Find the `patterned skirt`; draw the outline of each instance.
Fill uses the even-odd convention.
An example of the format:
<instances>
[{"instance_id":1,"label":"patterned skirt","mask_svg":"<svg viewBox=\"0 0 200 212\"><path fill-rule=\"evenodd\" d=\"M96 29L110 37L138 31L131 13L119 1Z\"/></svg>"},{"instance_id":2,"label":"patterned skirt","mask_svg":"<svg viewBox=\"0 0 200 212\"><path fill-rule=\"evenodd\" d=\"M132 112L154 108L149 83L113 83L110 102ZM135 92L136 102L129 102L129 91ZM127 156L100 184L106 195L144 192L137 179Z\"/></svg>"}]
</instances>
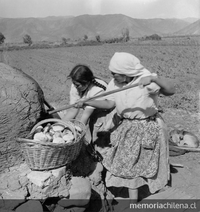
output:
<instances>
[{"instance_id":1,"label":"patterned skirt","mask_svg":"<svg viewBox=\"0 0 200 212\"><path fill-rule=\"evenodd\" d=\"M103 164L108 171L113 175L117 177L128 179L132 179L138 177L151 178L157 174L159 163L160 149L161 129L157 121L148 119L142 120L134 120L124 119L120 125L118 126L116 130L112 132L110 138L111 146L104 156Z\"/></svg>"}]
</instances>

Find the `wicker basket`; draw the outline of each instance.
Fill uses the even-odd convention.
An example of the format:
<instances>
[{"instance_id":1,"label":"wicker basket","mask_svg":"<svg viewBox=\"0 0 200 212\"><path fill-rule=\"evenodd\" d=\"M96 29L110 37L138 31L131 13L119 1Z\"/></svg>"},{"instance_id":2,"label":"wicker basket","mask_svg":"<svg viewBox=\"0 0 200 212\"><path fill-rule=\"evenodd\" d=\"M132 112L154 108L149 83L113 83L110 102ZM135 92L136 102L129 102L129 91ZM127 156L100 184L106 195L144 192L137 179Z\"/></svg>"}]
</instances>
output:
<instances>
[{"instance_id":1,"label":"wicker basket","mask_svg":"<svg viewBox=\"0 0 200 212\"><path fill-rule=\"evenodd\" d=\"M20 144L21 150L26 162L30 169L35 170L41 170L39 171L54 169L70 164L74 160L76 159L80 152L83 142L83 138L86 132L86 129L84 124L76 120L68 121L63 121L59 119L47 119L40 122L34 126L29 135L28 138L17 138L17 142ZM59 144L50 142L39 142L32 139L34 133L36 128L41 125L46 123L58 123L65 127L68 127L72 132L74 134L75 140L74 142L70 143ZM82 130L81 135L77 133L76 129L74 125L79 126Z\"/></svg>"},{"instance_id":2,"label":"wicker basket","mask_svg":"<svg viewBox=\"0 0 200 212\"><path fill-rule=\"evenodd\" d=\"M71 122L76 126L80 127L82 129L82 133L80 134L81 133L76 133L77 137L76 139L79 140L81 140L81 145L77 146L77 150L72 159L75 160L78 156L80 152L82 145L84 141L83 140L86 133L86 128L85 124L84 124L81 122L75 119L71 119L70 122ZM76 128L75 129L76 131Z\"/></svg>"}]
</instances>

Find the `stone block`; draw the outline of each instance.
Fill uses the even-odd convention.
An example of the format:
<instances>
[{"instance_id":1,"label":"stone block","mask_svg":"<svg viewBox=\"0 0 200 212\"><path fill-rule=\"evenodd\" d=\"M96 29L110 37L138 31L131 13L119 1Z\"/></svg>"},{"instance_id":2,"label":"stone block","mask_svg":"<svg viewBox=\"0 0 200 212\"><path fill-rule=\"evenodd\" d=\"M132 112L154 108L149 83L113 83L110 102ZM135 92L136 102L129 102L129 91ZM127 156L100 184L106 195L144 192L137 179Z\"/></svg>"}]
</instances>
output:
<instances>
[{"instance_id":1,"label":"stone block","mask_svg":"<svg viewBox=\"0 0 200 212\"><path fill-rule=\"evenodd\" d=\"M69 181L67 181L67 180L64 175L60 180L60 182L61 186L66 187L68 185Z\"/></svg>"},{"instance_id":2,"label":"stone block","mask_svg":"<svg viewBox=\"0 0 200 212\"><path fill-rule=\"evenodd\" d=\"M8 188L13 191L18 190L22 187L18 179L13 178L9 178L8 181Z\"/></svg>"},{"instance_id":3,"label":"stone block","mask_svg":"<svg viewBox=\"0 0 200 212\"><path fill-rule=\"evenodd\" d=\"M86 207L74 207L70 208L66 208L65 212L84 212L86 209Z\"/></svg>"},{"instance_id":4,"label":"stone block","mask_svg":"<svg viewBox=\"0 0 200 212\"><path fill-rule=\"evenodd\" d=\"M57 190L58 185L54 184L50 184L52 185L47 186L42 189L37 190L39 191L45 195L45 196L49 196L50 194L50 197L53 192L54 194L54 190Z\"/></svg>"},{"instance_id":5,"label":"stone block","mask_svg":"<svg viewBox=\"0 0 200 212\"><path fill-rule=\"evenodd\" d=\"M63 207L59 205L56 205L55 210L54 208L53 212L67 212L65 211L68 210Z\"/></svg>"},{"instance_id":6,"label":"stone block","mask_svg":"<svg viewBox=\"0 0 200 212\"><path fill-rule=\"evenodd\" d=\"M72 177L71 182L71 187L69 191L69 199L63 199L59 201L58 200L58 204L64 207L77 206L84 206L88 204L90 200L91 194L91 185L88 179L79 177Z\"/></svg>"},{"instance_id":7,"label":"stone block","mask_svg":"<svg viewBox=\"0 0 200 212\"><path fill-rule=\"evenodd\" d=\"M27 176L28 179L33 183L41 188L42 188L49 185L50 183L50 178L52 174L51 171L44 172L42 171L31 171Z\"/></svg>"},{"instance_id":8,"label":"stone block","mask_svg":"<svg viewBox=\"0 0 200 212\"><path fill-rule=\"evenodd\" d=\"M56 178L60 178L59 179L66 174L66 167L65 166L57 169L54 169L51 171L53 176Z\"/></svg>"},{"instance_id":9,"label":"stone block","mask_svg":"<svg viewBox=\"0 0 200 212\"><path fill-rule=\"evenodd\" d=\"M27 177L25 176L19 176L19 181L22 186L26 186L27 185L29 181Z\"/></svg>"},{"instance_id":10,"label":"stone block","mask_svg":"<svg viewBox=\"0 0 200 212\"><path fill-rule=\"evenodd\" d=\"M27 195L27 191L24 187L23 189L21 189L17 191L11 191L8 189L4 191L1 191L2 195L1 193L3 199L1 200L0 201L3 202L2 208L11 210L18 206L20 204L24 202L25 202L25 198ZM1 207L0 210L1 212Z\"/></svg>"},{"instance_id":11,"label":"stone block","mask_svg":"<svg viewBox=\"0 0 200 212\"><path fill-rule=\"evenodd\" d=\"M6 177L1 177L0 180L0 190L7 189L8 185L8 183Z\"/></svg>"},{"instance_id":12,"label":"stone block","mask_svg":"<svg viewBox=\"0 0 200 212\"><path fill-rule=\"evenodd\" d=\"M1 196L2 194L3 199L25 199L25 198L27 195L27 190L24 186L24 188L22 188L16 191L12 191L8 189L6 190L1 191Z\"/></svg>"},{"instance_id":13,"label":"stone block","mask_svg":"<svg viewBox=\"0 0 200 212\"><path fill-rule=\"evenodd\" d=\"M26 163L24 163L20 165L19 170L19 176L25 176L31 172L31 170Z\"/></svg>"},{"instance_id":14,"label":"stone block","mask_svg":"<svg viewBox=\"0 0 200 212\"><path fill-rule=\"evenodd\" d=\"M14 207L15 208L24 202L25 202L25 199L14 199L12 200L8 199L10 200L6 200L2 201L4 202L4 206L3 204L2 209L0 206L0 210L1 212L4 211L13 211Z\"/></svg>"},{"instance_id":15,"label":"stone block","mask_svg":"<svg viewBox=\"0 0 200 212\"><path fill-rule=\"evenodd\" d=\"M71 187L69 191L70 197L70 199L90 199L91 195L91 185L88 179L80 177L72 177L71 182Z\"/></svg>"},{"instance_id":16,"label":"stone block","mask_svg":"<svg viewBox=\"0 0 200 212\"><path fill-rule=\"evenodd\" d=\"M69 190L68 189L64 189L66 190L58 191L58 195L61 196L62 196L66 198L70 197L69 196Z\"/></svg>"},{"instance_id":17,"label":"stone block","mask_svg":"<svg viewBox=\"0 0 200 212\"><path fill-rule=\"evenodd\" d=\"M40 199L44 199L48 197L49 196L42 194L44 193L38 192L34 192L30 194L32 195L28 198L33 199L38 199L36 200Z\"/></svg>"},{"instance_id":18,"label":"stone block","mask_svg":"<svg viewBox=\"0 0 200 212\"><path fill-rule=\"evenodd\" d=\"M16 208L18 209L14 210L17 212L43 212L43 208L40 202L41 201L34 200L31 200L27 201L27 202L23 204Z\"/></svg>"}]
</instances>

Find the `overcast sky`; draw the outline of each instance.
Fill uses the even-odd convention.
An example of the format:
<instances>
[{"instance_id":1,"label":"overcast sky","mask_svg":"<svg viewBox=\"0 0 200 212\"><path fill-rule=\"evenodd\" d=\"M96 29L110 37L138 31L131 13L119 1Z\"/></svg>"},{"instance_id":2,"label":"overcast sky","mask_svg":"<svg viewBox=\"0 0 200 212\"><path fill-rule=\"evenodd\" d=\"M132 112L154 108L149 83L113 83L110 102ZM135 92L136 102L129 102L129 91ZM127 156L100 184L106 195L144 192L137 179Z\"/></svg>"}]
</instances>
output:
<instances>
[{"instance_id":1,"label":"overcast sky","mask_svg":"<svg viewBox=\"0 0 200 212\"><path fill-rule=\"evenodd\" d=\"M33 17L61 16L78 16L84 14L89 14L93 15L100 14L123 14L129 16L133 18L174 18L181 18L179 19L190 17L200 18L200 0L0 0L0 17L6 18Z\"/></svg>"}]
</instances>

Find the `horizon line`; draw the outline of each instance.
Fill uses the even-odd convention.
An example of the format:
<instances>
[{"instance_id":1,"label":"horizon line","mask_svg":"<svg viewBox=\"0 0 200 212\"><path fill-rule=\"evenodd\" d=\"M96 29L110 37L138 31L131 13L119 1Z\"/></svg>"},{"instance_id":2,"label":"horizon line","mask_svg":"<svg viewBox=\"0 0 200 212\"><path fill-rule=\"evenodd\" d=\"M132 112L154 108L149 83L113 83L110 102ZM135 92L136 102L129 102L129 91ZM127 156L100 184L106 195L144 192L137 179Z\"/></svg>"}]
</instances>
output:
<instances>
[{"instance_id":1,"label":"horizon line","mask_svg":"<svg viewBox=\"0 0 200 212\"><path fill-rule=\"evenodd\" d=\"M55 16L57 15L52 15L41 17L32 17L34 16L26 17L0 17L0 19L20 19L33 18L37 18L41 19L39 18L43 19L42 18L58 17L62 18L60 17L77 17L86 15L91 16L100 16L115 15L123 15L129 17L133 19L182 19L180 20L187 19L200 19L200 17L191 17L191 16L183 18L169 17L157 17L151 18L153 17L145 18L135 18L121 13L117 13L115 14L83 14L75 16L73 15L61 15Z\"/></svg>"}]
</instances>

